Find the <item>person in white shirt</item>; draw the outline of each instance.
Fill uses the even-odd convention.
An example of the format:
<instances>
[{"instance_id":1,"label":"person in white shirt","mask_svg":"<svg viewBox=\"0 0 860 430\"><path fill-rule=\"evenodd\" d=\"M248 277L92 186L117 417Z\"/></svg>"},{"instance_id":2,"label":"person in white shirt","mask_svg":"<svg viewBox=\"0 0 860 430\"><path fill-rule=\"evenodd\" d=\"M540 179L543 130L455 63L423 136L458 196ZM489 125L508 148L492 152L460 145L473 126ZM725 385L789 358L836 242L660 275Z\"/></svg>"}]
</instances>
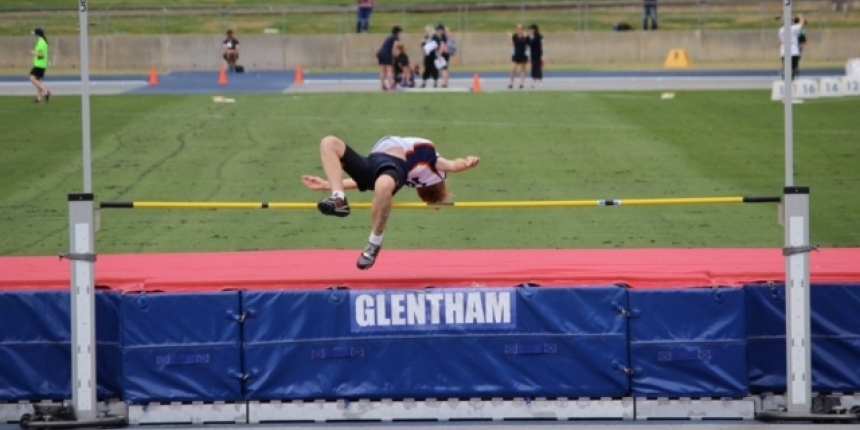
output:
<instances>
[{"instance_id":1,"label":"person in white shirt","mask_svg":"<svg viewBox=\"0 0 860 430\"><path fill-rule=\"evenodd\" d=\"M792 76L792 80L796 79L799 74L800 48L799 40L805 21L800 14L793 19L793 24L790 28L790 45ZM780 55L782 59L783 71L785 66L785 60L784 56L785 50L785 28L781 27L778 34L780 50Z\"/></svg>"},{"instance_id":2,"label":"person in white shirt","mask_svg":"<svg viewBox=\"0 0 860 430\"><path fill-rule=\"evenodd\" d=\"M351 213L344 191L354 189L364 192L371 189L374 194L371 212L373 225L369 240L357 262L357 267L362 270L370 269L375 262L383 243L383 235L392 207L393 196L404 186L415 188L420 198L427 203L445 203L451 197L446 185L447 174L468 170L477 166L481 159L473 156L448 160L438 154L432 141L423 138L411 137L386 136L379 140L367 157L360 156L342 140L334 136L326 136L320 143L320 156L327 180L315 176L305 175L301 178L304 185L311 190L332 191L332 195L318 203L318 210L325 215L345 217ZM344 179L344 171L351 179Z\"/></svg>"}]
</instances>

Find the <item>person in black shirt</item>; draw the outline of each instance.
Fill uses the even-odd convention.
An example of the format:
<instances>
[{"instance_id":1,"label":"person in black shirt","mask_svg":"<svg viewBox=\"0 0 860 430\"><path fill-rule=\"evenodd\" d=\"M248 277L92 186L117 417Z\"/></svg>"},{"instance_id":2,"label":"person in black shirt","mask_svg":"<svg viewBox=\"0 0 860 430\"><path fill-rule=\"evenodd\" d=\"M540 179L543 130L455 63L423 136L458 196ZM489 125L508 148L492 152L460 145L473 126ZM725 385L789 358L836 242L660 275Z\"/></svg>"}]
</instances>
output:
<instances>
[{"instance_id":1,"label":"person in black shirt","mask_svg":"<svg viewBox=\"0 0 860 430\"><path fill-rule=\"evenodd\" d=\"M378 60L378 64L381 66L380 77L382 90L386 92L389 88L393 89L395 85L394 65L395 47L400 44L399 39L399 35L402 31L401 27L394 25L390 35L386 38L376 55Z\"/></svg>"},{"instance_id":2,"label":"person in black shirt","mask_svg":"<svg viewBox=\"0 0 860 430\"><path fill-rule=\"evenodd\" d=\"M229 71L233 72L236 71L236 64L239 57L239 42L233 35L233 31L229 28L226 33L227 38L223 41L223 57L228 64Z\"/></svg>"},{"instance_id":3,"label":"person in black shirt","mask_svg":"<svg viewBox=\"0 0 860 430\"><path fill-rule=\"evenodd\" d=\"M538 85L542 82L543 74L543 56L542 41L543 37L539 30L539 28L536 24L532 24L529 28L531 30L531 34L528 40L529 50L531 62L531 76L533 80L533 86Z\"/></svg>"},{"instance_id":4,"label":"person in black shirt","mask_svg":"<svg viewBox=\"0 0 860 430\"><path fill-rule=\"evenodd\" d=\"M517 32L514 34L509 33L509 35L513 48L512 60L513 64L510 76L510 80L509 89L513 88L513 86L516 75L517 68L520 69L521 80L519 88L522 89L526 78L526 66L529 60L527 52L528 42L528 38L523 29L522 24L517 24Z\"/></svg>"},{"instance_id":5,"label":"person in black shirt","mask_svg":"<svg viewBox=\"0 0 860 430\"><path fill-rule=\"evenodd\" d=\"M434 89L438 86L439 71L435 63L438 56L442 44L441 39L432 26L427 26L425 29L425 37L422 43L422 49L424 53L424 59L423 63L424 70L422 76L422 88L426 88L426 82L428 78L432 78L434 82Z\"/></svg>"}]
</instances>

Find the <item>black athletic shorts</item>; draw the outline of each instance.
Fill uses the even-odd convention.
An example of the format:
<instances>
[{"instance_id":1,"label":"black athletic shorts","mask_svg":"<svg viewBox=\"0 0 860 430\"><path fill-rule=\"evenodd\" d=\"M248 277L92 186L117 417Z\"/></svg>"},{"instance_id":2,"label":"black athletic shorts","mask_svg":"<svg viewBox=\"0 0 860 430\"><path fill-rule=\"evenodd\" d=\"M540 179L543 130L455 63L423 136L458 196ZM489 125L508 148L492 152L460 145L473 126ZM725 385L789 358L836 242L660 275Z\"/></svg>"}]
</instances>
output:
<instances>
[{"instance_id":1,"label":"black athletic shorts","mask_svg":"<svg viewBox=\"0 0 860 430\"><path fill-rule=\"evenodd\" d=\"M406 184L408 176L407 164L406 160L383 153L373 153L366 157L360 155L347 145L344 155L341 160L344 170L357 184L360 191L374 190L376 180L383 174L390 175L395 181L395 193Z\"/></svg>"},{"instance_id":2,"label":"black athletic shorts","mask_svg":"<svg viewBox=\"0 0 860 430\"><path fill-rule=\"evenodd\" d=\"M33 67L30 72L30 75L35 77L41 81L44 77L46 69L37 67Z\"/></svg>"},{"instance_id":3,"label":"black athletic shorts","mask_svg":"<svg viewBox=\"0 0 860 430\"><path fill-rule=\"evenodd\" d=\"M385 66L393 66L394 64L394 57L391 55L382 55L378 57L378 65Z\"/></svg>"},{"instance_id":4,"label":"black athletic shorts","mask_svg":"<svg viewBox=\"0 0 860 430\"><path fill-rule=\"evenodd\" d=\"M513 55L511 59L513 63L518 64L527 64L529 60L528 56L522 55L524 56L517 55Z\"/></svg>"}]
</instances>

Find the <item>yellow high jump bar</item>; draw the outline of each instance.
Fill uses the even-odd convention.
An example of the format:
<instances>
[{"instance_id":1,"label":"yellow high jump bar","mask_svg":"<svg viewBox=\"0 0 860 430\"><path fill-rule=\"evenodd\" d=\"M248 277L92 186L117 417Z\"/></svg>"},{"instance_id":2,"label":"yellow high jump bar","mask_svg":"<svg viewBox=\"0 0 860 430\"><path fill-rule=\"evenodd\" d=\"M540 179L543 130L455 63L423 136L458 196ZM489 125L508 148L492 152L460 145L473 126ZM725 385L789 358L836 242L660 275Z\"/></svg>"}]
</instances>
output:
<instances>
[{"instance_id":1,"label":"yellow high jump bar","mask_svg":"<svg viewBox=\"0 0 860 430\"><path fill-rule=\"evenodd\" d=\"M531 201L459 202L435 204L419 203L394 203L393 209L431 209L446 208L469 209L501 209L546 208L596 207L613 206L661 206L762 203L780 203L782 199L778 196L748 197L720 197L674 198L626 199L587 200ZM100 202L100 209L149 209L172 210L250 210L263 209L286 210L317 210L317 203L270 202L177 202L142 201L138 202ZM350 209L371 209L371 203L350 203Z\"/></svg>"}]
</instances>

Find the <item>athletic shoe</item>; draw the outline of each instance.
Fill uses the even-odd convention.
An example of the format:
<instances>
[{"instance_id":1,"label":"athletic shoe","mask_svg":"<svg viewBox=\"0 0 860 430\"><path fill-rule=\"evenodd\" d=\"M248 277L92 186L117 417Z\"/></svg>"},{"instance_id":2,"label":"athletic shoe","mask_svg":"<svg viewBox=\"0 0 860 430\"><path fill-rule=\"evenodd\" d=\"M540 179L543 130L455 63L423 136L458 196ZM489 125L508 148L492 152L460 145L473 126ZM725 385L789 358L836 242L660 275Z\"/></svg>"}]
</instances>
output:
<instances>
[{"instance_id":1,"label":"athletic shoe","mask_svg":"<svg viewBox=\"0 0 860 430\"><path fill-rule=\"evenodd\" d=\"M350 208L347 200L344 198L329 197L317 203L318 208L320 212L326 215L330 215L340 217L347 217L350 213Z\"/></svg>"},{"instance_id":2,"label":"athletic shoe","mask_svg":"<svg viewBox=\"0 0 860 430\"><path fill-rule=\"evenodd\" d=\"M379 253L381 249L382 245L375 245L369 242L368 242L357 262L357 267L362 270L367 270L373 266Z\"/></svg>"},{"instance_id":3,"label":"athletic shoe","mask_svg":"<svg viewBox=\"0 0 860 430\"><path fill-rule=\"evenodd\" d=\"M45 102L49 102L51 97L51 93L52 92L48 91L45 97Z\"/></svg>"}]
</instances>

